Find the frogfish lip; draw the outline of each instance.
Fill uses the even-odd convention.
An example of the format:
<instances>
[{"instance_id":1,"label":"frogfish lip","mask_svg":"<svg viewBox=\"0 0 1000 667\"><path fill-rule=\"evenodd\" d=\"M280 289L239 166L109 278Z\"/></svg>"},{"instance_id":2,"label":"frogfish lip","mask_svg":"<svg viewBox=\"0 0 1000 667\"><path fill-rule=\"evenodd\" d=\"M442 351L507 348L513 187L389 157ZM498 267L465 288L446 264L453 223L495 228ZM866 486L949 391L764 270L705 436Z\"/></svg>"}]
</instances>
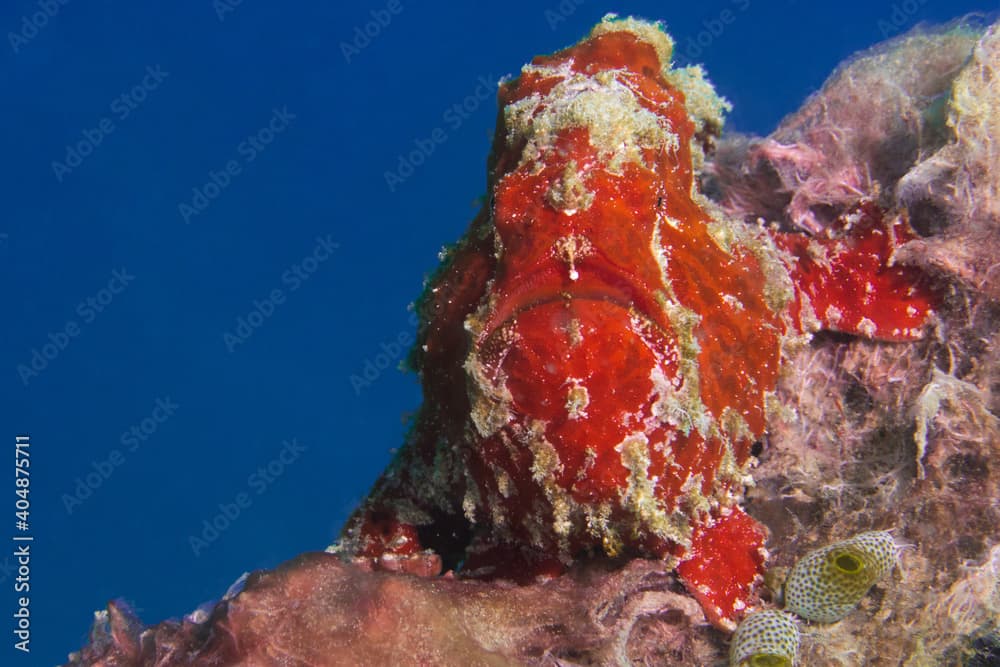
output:
<instances>
[{"instance_id":1,"label":"frogfish lip","mask_svg":"<svg viewBox=\"0 0 1000 667\"><path fill-rule=\"evenodd\" d=\"M639 279L629 271L596 255L578 259L571 269L563 261L549 260L525 275L498 281L497 298L478 337L480 343L490 338L497 330L514 323L520 313L534 307L556 301L604 301L617 305L628 313L638 315L654 325L664 334L670 327L660 314L663 310L653 296L654 290L641 284Z\"/></svg>"},{"instance_id":2,"label":"frogfish lip","mask_svg":"<svg viewBox=\"0 0 1000 667\"><path fill-rule=\"evenodd\" d=\"M504 386L513 402L512 409L525 418L540 419L552 424L570 419L594 429L599 421L615 428L615 435L605 434L604 440L619 442L619 412L645 414L653 387L650 378L653 367L669 364L675 341L661 306L652 296L655 292L639 282L632 273L592 255L575 263L576 277L572 277L565 262L550 260L508 286L500 275L488 319L476 333L474 348L476 367L494 387ZM566 406L579 403L585 391L589 408L567 411Z\"/></svg>"}]
</instances>

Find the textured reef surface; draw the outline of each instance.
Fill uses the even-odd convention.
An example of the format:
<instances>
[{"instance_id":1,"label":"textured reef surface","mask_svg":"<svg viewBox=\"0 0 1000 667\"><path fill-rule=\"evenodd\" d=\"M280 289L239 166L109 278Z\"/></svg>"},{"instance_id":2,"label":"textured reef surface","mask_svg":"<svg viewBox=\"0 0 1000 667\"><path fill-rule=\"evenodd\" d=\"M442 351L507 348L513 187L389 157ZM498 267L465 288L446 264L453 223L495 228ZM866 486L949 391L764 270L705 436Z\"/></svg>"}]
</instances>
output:
<instances>
[{"instance_id":1,"label":"textured reef surface","mask_svg":"<svg viewBox=\"0 0 1000 667\"><path fill-rule=\"evenodd\" d=\"M993 645L1000 628L1000 404L1000 258L1000 30L963 24L905 36L854 57L768 138L721 135L725 103L696 68L671 69L671 39L654 23L608 18L576 46L535 60L499 89L500 112L490 163L489 202L444 260L417 304L421 324L410 363L421 376L426 400L403 447L328 552L305 554L271 571L253 573L215 605L178 620L147 627L120 601L97 613L89 645L71 656L70 664L493 665L725 665L730 633L748 610L787 607L811 623L784 613L759 612L750 625L789 627L802 665L962 665ZM850 590L804 577L832 568L839 577L865 561L842 550L859 541L881 545L875 574ZM737 634L739 650L759 651L748 625Z\"/></svg>"}]
</instances>

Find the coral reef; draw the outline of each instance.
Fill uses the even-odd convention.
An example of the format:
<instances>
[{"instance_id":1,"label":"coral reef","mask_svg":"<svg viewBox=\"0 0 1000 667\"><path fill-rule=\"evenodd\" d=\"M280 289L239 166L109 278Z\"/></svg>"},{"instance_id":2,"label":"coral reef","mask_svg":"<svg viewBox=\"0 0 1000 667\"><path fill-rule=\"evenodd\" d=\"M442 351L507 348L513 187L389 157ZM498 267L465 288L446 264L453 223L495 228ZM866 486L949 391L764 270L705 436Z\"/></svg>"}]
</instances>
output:
<instances>
[{"instance_id":1,"label":"coral reef","mask_svg":"<svg viewBox=\"0 0 1000 667\"><path fill-rule=\"evenodd\" d=\"M425 667L540 665L605 664L711 664L718 654L713 646L696 640L692 630L705 621L696 601L672 589L672 577L659 562L636 560L622 568L578 569L568 575L539 585L509 586L443 577L427 578L363 570L327 553L306 553L272 571L251 574L242 591L217 605L206 618L162 623L146 631L128 610L115 603L97 616L89 646L76 656L74 664L115 665L353 665L359 667L391 665L421 665Z\"/></svg>"},{"instance_id":2,"label":"coral reef","mask_svg":"<svg viewBox=\"0 0 1000 667\"><path fill-rule=\"evenodd\" d=\"M732 221L702 197L695 176L725 107L698 70L671 69L672 41L657 25L631 19L608 18L576 46L535 60L498 91L501 109L490 166L491 201L452 250L417 305L421 323L412 362L421 375L425 401L403 450L346 527L337 551L347 556L399 563L428 551L462 560L459 577L529 579L556 574L579 557L660 557L672 565L715 625L729 630L752 603L765 556L763 530L744 514L738 502L750 482L751 449L765 431L767 402L776 388L782 349L801 344L804 334L823 328L890 340L918 339L935 300L918 270L890 265L893 252L914 235L867 197L845 212L822 235L789 234Z\"/></svg>"},{"instance_id":3,"label":"coral reef","mask_svg":"<svg viewBox=\"0 0 1000 667\"><path fill-rule=\"evenodd\" d=\"M980 30L961 22L942 31L915 33L883 45L843 66L817 95L766 140L736 137L721 144L706 187L735 215L750 220L763 217L791 225L825 229L837 212L853 204L837 193L846 173L865 174L858 188L909 219L921 235L898 248L894 260L935 272L946 293L938 313L937 336L911 346L820 335L796 353L778 387L788 419L773 419L747 505L750 513L770 527L774 567L788 566L812 549L864 530L891 528L896 539L913 547L902 551L900 571L862 602L862 611L833 626L813 626L803 637L803 663L811 665L962 665L1000 626L1000 576L996 527L1000 518L1000 398L1000 308L996 250L1000 245L1000 160L996 141L1000 104L1000 27ZM881 168L877 157L892 157Z\"/></svg>"},{"instance_id":4,"label":"coral reef","mask_svg":"<svg viewBox=\"0 0 1000 667\"><path fill-rule=\"evenodd\" d=\"M401 461L388 471L350 526L339 554L307 554L248 581L209 610L147 628L119 602L98 613L89 645L71 657L71 664L264 664L587 665L724 664L729 650L725 615L712 607L729 585L747 586L745 573L728 582L711 579L756 551L758 523L767 527L772 578L812 551L864 531L892 530L901 565L860 599L858 609L833 625L802 624L800 662L812 666L979 665L995 647L1000 624L1000 315L1000 147L1000 25L985 30L966 24L907 35L854 58L769 138L723 137L712 150L724 104L690 71L659 78L666 40L631 21L599 27L571 66L560 53L537 61L501 90L502 114L494 152L495 199L449 256L419 306L425 318L415 358L429 401ZM601 297L594 312L574 311L581 348L621 369L661 370L671 400L636 404L641 424L674 428L672 453L683 443L700 456L684 472L704 473L699 494L658 481L666 476L664 453L611 433L593 456L597 475L566 434L621 404L600 381L582 379L573 357L559 359L547 404L523 388L540 381L531 353L548 354L574 337L561 292L584 301L584 287ZM625 96L650 115L666 115L596 147L578 130L586 111L545 100L548 91L575 85L578 97ZM608 273L606 256L629 245L626 230L611 240L585 226L592 216L614 214L644 224L644 257L624 257L630 272L610 283L588 279ZM734 357L719 340L692 334L704 321L733 323L727 339L745 344ZM600 58L640 59L656 69L617 77L603 72ZM533 411L561 414L566 431L541 436L530 420ZM647 183L659 168L680 179L662 191L619 187L621 181ZM525 234L527 201L532 220L560 219L560 234ZM756 313L749 325L732 298L744 292L717 287L727 280L751 284L744 307ZM512 424L532 436L521 450L502 438ZM613 322L623 308L611 289L629 290L628 327ZM916 332L935 297L934 333L919 340ZM517 569L551 577L515 585L502 580ZM433 574L461 562L481 580ZM478 459L456 444L464 434L486 447ZM650 253L654 231L682 251ZM758 383L740 399L728 391L748 376ZM607 346L588 328L621 327ZM912 282L921 274L933 276L937 298ZM529 281L519 266L504 266L503 256L539 270ZM896 343L825 332L821 328L911 342ZM545 320L566 322L565 331L544 333ZM607 193L617 193L618 214L607 210ZM753 486L738 500L754 459ZM599 118L617 119L621 98ZM758 649L738 634L736 651ZM753 601L741 587L727 601ZM722 256L738 267L732 274L719 269ZM566 159L546 161L554 145ZM756 325L763 340L740 333ZM657 516L672 528L657 534ZM698 354L722 354L715 364Z\"/></svg>"}]
</instances>

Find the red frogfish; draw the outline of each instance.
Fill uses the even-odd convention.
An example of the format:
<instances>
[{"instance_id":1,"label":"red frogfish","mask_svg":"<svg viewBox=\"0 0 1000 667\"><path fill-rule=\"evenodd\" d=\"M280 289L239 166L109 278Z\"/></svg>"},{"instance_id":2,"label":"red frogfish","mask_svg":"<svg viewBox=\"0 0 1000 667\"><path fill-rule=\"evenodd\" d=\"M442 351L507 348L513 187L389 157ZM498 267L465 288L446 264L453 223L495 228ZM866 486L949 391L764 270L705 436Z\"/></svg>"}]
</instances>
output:
<instances>
[{"instance_id":1,"label":"red frogfish","mask_svg":"<svg viewBox=\"0 0 1000 667\"><path fill-rule=\"evenodd\" d=\"M497 128L490 158L487 202L458 243L442 253L442 263L416 305L421 324L409 364L420 373L425 400L399 453L347 524L335 550L378 567L436 574L442 565L462 576L527 581L558 574L578 559L644 557L666 560L715 625L729 630L752 603L766 558L765 531L740 505L773 403L784 349L822 328L896 342L918 338L932 312L933 295L915 270L891 265L892 250L913 236L906 223L863 198L823 234L780 232L762 225L727 219L699 190L698 175L728 107L696 67L671 68L672 41L657 23L608 17L578 44L525 65L519 77L500 83Z\"/></svg>"}]
</instances>

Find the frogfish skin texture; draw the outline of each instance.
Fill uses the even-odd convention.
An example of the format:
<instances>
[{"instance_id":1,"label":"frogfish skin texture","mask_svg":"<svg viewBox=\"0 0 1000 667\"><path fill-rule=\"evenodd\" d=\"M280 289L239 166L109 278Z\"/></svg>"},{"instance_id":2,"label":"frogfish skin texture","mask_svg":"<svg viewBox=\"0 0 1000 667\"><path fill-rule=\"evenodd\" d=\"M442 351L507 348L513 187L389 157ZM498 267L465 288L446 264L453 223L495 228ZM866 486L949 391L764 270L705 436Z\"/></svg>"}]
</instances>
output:
<instances>
[{"instance_id":1,"label":"frogfish skin texture","mask_svg":"<svg viewBox=\"0 0 1000 667\"><path fill-rule=\"evenodd\" d=\"M696 68L671 69L672 40L657 25L631 19L606 19L577 45L536 59L498 89L500 110L489 168L488 201L459 242L448 250L417 305L420 323L411 365L420 373L425 399L404 446L346 526L335 551L385 567L436 575L441 564L462 576L529 581L541 575L556 575L577 558L642 557L668 560L714 624L728 630L750 605L766 558L764 529L740 508L743 490L751 482L752 447L763 438L784 349L822 328L897 342L919 338L932 311L933 296L914 270L891 265L892 252L913 234L904 221L863 200L823 232L810 236L727 219L699 192L697 175L727 106Z\"/></svg>"}]
</instances>

